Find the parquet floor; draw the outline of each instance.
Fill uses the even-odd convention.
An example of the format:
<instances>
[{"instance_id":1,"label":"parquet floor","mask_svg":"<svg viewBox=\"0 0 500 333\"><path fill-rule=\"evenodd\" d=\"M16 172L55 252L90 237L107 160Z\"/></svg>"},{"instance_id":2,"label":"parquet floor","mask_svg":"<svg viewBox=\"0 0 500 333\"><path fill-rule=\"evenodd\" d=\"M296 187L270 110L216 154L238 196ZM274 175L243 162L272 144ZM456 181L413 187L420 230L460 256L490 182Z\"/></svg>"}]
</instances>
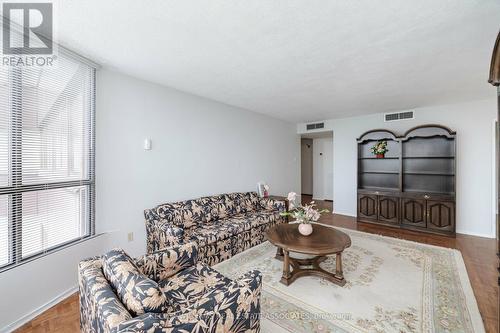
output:
<instances>
[{"instance_id":1,"label":"parquet floor","mask_svg":"<svg viewBox=\"0 0 500 333\"><path fill-rule=\"evenodd\" d=\"M325 214L319 222L323 223L366 232L415 241L417 242L459 249L462 253L472 285L487 332L497 332L498 314L498 294L496 262L496 242L492 239L463 235L457 235L456 239L442 236L420 234L415 232L364 224L357 224L354 218L346 216ZM79 318L78 297L75 293L67 299L45 312L19 329L17 333L79 332ZM319 206L331 209L332 202L318 202ZM311 199L305 197L306 201Z\"/></svg>"},{"instance_id":2,"label":"parquet floor","mask_svg":"<svg viewBox=\"0 0 500 333\"><path fill-rule=\"evenodd\" d=\"M79 321L79 309L78 294L76 293L43 313L30 322L20 328L15 332L45 333L48 332L80 332Z\"/></svg>"}]
</instances>

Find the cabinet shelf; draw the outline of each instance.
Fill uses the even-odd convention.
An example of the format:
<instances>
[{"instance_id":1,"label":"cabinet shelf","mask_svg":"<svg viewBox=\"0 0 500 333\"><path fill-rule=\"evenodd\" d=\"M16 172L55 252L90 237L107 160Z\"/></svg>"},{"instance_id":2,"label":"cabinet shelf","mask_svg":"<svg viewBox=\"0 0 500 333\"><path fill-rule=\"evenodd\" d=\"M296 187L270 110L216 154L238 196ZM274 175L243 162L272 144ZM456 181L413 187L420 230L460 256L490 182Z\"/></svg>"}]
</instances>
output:
<instances>
[{"instance_id":1,"label":"cabinet shelf","mask_svg":"<svg viewBox=\"0 0 500 333\"><path fill-rule=\"evenodd\" d=\"M415 171L417 172L407 172L403 171L403 175L419 175L438 176L455 176L455 174L454 173L438 172L427 172L423 171L421 172Z\"/></svg>"},{"instance_id":2,"label":"cabinet shelf","mask_svg":"<svg viewBox=\"0 0 500 333\"><path fill-rule=\"evenodd\" d=\"M364 160L397 160L400 158L398 157L386 157L382 158L372 157L360 157L357 159Z\"/></svg>"},{"instance_id":3,"label":"cabinet shelf","mask_svg":"<svg viewBox=\"0 0 500 333\"><path fill-rule=\"evenodd\" d=\"M403 156L403 159L455 159L455 156Z\"/></svg>"},{"instance_id":4,"label":"cabinet shelf","mask_svg":"<svg viewBox=\"0 0 500 333\"><path fill-rule=\"evenodd\" d=\"M399 175L399 172L393 171L360 171L359 174L386 174Z\"/></svg>"},{"instance_id":5,"label":"cabinet shelf","mask_svg":"<svg viewBox=\"0 0 500 333\"><path fill-rule=\"evenodd\" d=\"M417 194L415 193L422 194L428 194L444 196L455 196L455 193L453 192L449 192L431 191L417 190L413 190L405 189L407 190L403 190L402 193L408 193Z\"/></svg>"},{"instance_id":6,"label":"cabinet shelf","mask_svg":"<svg viewBox=\"0 0 500 333\"><path fill-rule=\"evenodd\" d=\"M398 191L399 193L399 188L380 187L371 186L362 186L357 188L360 190L365 190L385 192L393 192Z\"/></svg>"}]
</instances>

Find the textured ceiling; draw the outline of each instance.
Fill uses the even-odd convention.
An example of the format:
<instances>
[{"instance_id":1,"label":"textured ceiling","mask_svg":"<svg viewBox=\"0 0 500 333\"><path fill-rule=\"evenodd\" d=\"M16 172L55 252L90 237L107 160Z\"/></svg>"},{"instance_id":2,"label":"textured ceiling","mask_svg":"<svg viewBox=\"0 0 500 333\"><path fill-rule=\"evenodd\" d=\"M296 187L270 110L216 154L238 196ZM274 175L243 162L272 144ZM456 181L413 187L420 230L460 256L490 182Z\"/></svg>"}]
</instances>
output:
<instances>
[{"instance_id":1,"label":"textured ceiling","mask_svg":"<svg viewBox=\"0 0 500 333\"><path fill-rule=\"evenodd\" d=\"M295 122L307 121L411 108L485 98L496 93L486 82L492 47L500 27L500 0L425 0L413 1L389 0L379 1L259 0L203 1L59 0L56 7L56 29L61 43L107 67L136 77L254 111Z\"/></svg>"}]
</instances>

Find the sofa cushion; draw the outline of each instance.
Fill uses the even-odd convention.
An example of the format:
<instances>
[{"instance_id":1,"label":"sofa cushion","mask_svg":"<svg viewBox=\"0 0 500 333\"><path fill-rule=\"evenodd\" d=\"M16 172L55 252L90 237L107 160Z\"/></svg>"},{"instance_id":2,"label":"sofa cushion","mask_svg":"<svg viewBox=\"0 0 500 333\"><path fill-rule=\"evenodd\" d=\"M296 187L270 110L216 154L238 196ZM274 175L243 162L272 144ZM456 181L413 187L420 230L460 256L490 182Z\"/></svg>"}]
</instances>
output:
<instances>
[{"instance_id":1,"label":"sofa cushion","mask_svg":"<svg viewBox=\"0 0 500 333\"><path fill-rule=\"evenodd\" d=\"M215 221L219 219L224 218L233 214L233 203L228 201L225 195L216 195L172 203L163 204L156 207L155 211L160 220L173 224L173 225L187 229Z\"/></svg>"},{"instance_id":2,"label":"sofa cushion","mask_svg":"<svg viewBox=\"0 0 500 333\"><path fill-rule=\"evenodd\" d=\"M203 204L200 199L195 200L190 200L172 203L169 203L158 206L156 209L157 214L161 220L182 228L189 228L194 226L203 221L207 218L205 214L205 208Z\"/></svg>"},{"instance_id":3,"label":"sofa cushion","mask_svg":"<svg viewBox=\"0 0 500 333\"><path fill-rule=\"evenodd\" d=\"M257 210L262 208L259 203L259 198L255 192L238 192L236 193L224 194L177 202L164 204L157 206L153 211L160 221L170 223L176 226L186 229L228 218L237 214L244 213Z\"/></svg>"},{"instance_id":4,"label":"sofa cushion","mask_svg":"<svg viewBox=\"0 0 500 333\"><path fill-rule=\"evenodd\" d=\"M207 214L210 217L201 222L209 223L224 220L233 216L241 212L252 211L256 208L252 203L250 199L251 195L247 193L231 193L229 194L224 194L208 197L202 198L206 200L205 207Z\"/></svg>"},{"instance_id":5,"label":"sofa cushion","mask_svg":"<svg viewBox=\"0 0 500 333\"><path fill-rule=\"evenodd\" d=\"M258 210L265 210L274 211L274 210L283 212L285 211L287 207L286 202L285 200L279 200L268 198L258 198Z\"/></svg>"},{"instance_id":6,"label":"sofa cushion","mask_svg":"<svg viewBox=\"0 0 500 333\"><path fill-rule=\"evenodd\" d=\"M223 220L219 220L213 223L209 223L187 230L185 236L185 242L196 241L200 247L233 237L234 237L243 232L248 231L255 227L279 221L282 219L278 211L263 211L251 211L238 214Z\"/></svg>"},{"instance_id":7,"label":"sofa cushion","mask_svg":"<svg viewBox=\"0 0 500 333\"><path fill-rule=\"evenodd\" d=\"M266 211L262 210L264 211L253 212L250 216L249 214L248 219L250 223L252 228L263 225L279 221L284 218L281 216L279 211Z\"/></svg>"},{"instance_id":8,"label":"sofa cushion","mask_svg":"<svg viewBox=\"0 0 500 333\"><path fill-rule=\"evenodd\" d=\"M158 281L166 279L184 269L195 265L198 260L198 245L194 242L190 242L188 243L182 244L164 249L135 259L135 263L141 272L149 278L155 281Z\"/></svg>"},{"instance_id":9,"label":"sofa cushion","mask_svg":"<svg viewBox=\"0 0 500 333\"><path fill-rule=\"evenodd\" d=\"M209 223L190 229L187 233L189 236L189 241L196 241L200 247L203 246L233 237L243 230L244 226L243 224L235 223L230 220L223 220L215 223Z\"/></svg>"},{"instance_id":10,"label":"sofa cushion","mask_svg":"<svg viewBox=\"0 0 500 333\"><path fill-rule=\"evenodd\" d=\"M233 250L235 241L235 237L231 237L224 240L219 241L204 245L205 246L200 246L200 251L199 253L201 262L211 266L217 263L221 262L230 258L233 254Z\"/></svg>"},{"instance_id":11,"label":"sofa cushion","mask_svg":"<svg viewBox=\"0 0 500 333\"><path fill-rule=\"evenodd\" d=\"M251 220L252 220L255 213L256 212L248 212L246 213L241 213L228 218L222 221L219 221L219 223L232 226L237 233L239 233L250 230L251 228Z\"/></svg>"},{"instance_id":12,"label":"sofa cushion","mask_svg":"<svg viewBox=\"0 0 500 333\"><path fill-rule=\"evenodd\" d=\"M215 211L213 212L216 214L212 215L216 218L213 220L223 220L232 216L236 213L236 210L234 202L231 199L227 194L222 194L218 196L217 197L217 202L214 206Z\"/></svg>"},{"instance_id":13,"label":"sofa cushion","mask_svg":"<svg viewBox=\"0 0 500 333\"><path fill-rule=\"evenodd\" d=\"M227 194L228 200L232 201L234 208L233 215L243 213L254 211L258 209L258 195L254 192L239 192Z\"/></svg>"},{"instance_id":14,"label":"sofa cushion","mask_svg":"<svg viewBox=\"0 0 500 333\"><path fill-rule=\"evenodd\" d=\"M231 280L225 277L221 274L207 265L199 263L198 265L183 270L166 280L163 280L159 282L160 287L163 291L168 299L172 301L172 305L175 311L187 307L195 303L203 295L213 290L221 288L231 283Z\"/></svg>"},{"instance_id":15,"label":"sofa cushion","mask_svg":"<svg viewBox=\"0 0 500 333\"><path fill-rule=\"evenodd\" d=\"M223 202L221 196L222 195L216 195L214 196L209 196L198 199L202 201L203 202L205 214L206 218L202 220L199 220L197 224L199 225L207 223L210 223L218 219L219 219L219 212Z\"/></svg>"},{"instance_id":16,"label":"sofa cushion","mask_svg":"<svg viewBox=\"0 0 500 333\"><path fill-rule=\"evenodd\" d=\"M114 249L105 254L103 258L103 271L106 278L115 289L118 297L125 306L132 314L137 315L150 312L160 313L165 311L169 306L165 296L157 283L142 274L132 259L121 249Z\"/></svg>"}]
</instances>

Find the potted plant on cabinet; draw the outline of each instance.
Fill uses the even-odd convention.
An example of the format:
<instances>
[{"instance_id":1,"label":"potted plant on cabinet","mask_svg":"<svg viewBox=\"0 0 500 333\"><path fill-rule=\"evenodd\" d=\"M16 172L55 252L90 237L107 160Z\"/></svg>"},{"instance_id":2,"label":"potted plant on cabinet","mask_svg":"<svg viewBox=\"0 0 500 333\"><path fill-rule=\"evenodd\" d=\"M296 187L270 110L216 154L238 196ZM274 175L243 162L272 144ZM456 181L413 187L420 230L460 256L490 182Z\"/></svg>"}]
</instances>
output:
<instances>
[{"instance_id":1,"label":"potted plant on cabinet","mask_svg":"<svg viewBox=\"0 0 500 333\"><path fill-rule=\"evenodd\" d=\"M375 158L384 158L386 153L389 151L387 147L387 141L383 140L384 141L379 141L371 148L371 152L377 157Z\"/></svg>"},{"instance_id":2,"label":"potted plant on cabinet","mask_svg":"<svg viewBox=\"0 0 500 333\"><path fill-rule=\"evenodd\" d=\"M305 236L309 236L313 232L313 228L311 222L315 222L318 221L322 213L328 212L328 209L318 210L314 201L311 201L308 205L296 204L297 194L294 192L290 192L287 198L289 202L289 210L280 214L283 216L290 216L294 218L299 224L298 229L299 233Z\"/></svg>"}]
</instances>

